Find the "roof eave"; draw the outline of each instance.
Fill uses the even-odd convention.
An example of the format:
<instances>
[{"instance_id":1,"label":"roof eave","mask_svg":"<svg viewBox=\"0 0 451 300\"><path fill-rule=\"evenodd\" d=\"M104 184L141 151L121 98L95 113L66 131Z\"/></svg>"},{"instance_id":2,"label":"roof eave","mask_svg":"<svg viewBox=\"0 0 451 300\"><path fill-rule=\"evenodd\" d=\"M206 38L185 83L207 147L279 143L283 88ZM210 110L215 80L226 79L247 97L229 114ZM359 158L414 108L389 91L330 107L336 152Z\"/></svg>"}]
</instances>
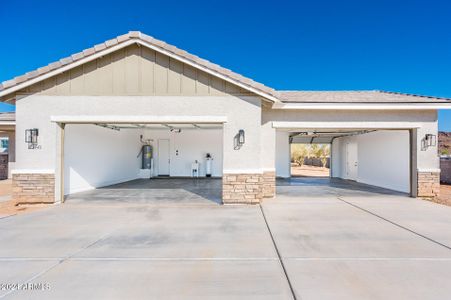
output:
<instances>
[{"instance_id":1,"label":"roof eave","mask_svg":"<svg viewBox=\"0 0 451 300\"><path fill-rule=\"evenodd\" d=\"M97 52L56 69L22 82L0 91L0 98L23 89L34 84L65 72L69 70L121 49L134 44L138 44L168 56L186 64L238 86L255 94L262 97L265 100L274 103L280 102L280 100L275 96L240 82L194 62L169 51L149 43L137 37L130 37L130 38L115 45L104 49Z\"/></svg>"},{"instance_id":2,"label":"roof eave","mask_svg":"<svg viewBox=\"0 0 451 300\"><path fill-rule=\"evenodd\" d=\"M33 78L0 91L0 98L10 94L18 91L34 84L60 74L101 57L114 52L137 42L133 39L130 39L123 42L101 51L85 57L66 65Z\"/></svg>"},{"instance_id":3,"label":"roof eave","mask_svg":"<svg viewBox=\"0 0 451 300\"><path fill-rule=\"evenodd\" d=\"M307 102L299 103L287 103L282 102L278 103L274 103L272 107L273 109L298 110L428 110L447 109L451 109L451 102L442 102L420 103L413 103L415 102L407 103L305 103Z\"/></svg>"}]
</instances>

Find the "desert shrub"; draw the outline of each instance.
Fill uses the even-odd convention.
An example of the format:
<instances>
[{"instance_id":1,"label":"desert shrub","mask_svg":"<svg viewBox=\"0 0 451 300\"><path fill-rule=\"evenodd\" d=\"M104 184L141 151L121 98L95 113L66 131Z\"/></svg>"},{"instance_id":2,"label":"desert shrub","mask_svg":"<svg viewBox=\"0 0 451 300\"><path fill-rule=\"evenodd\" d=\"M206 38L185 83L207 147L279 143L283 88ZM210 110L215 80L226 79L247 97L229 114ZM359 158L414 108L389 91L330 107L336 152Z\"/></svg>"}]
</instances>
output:
<instances>
[{"instance_id":1,"label":"desert shrub","mask_svg":"<svg viewBox=\"0 0 451 300\"><path fill-rule=\"evenodd\" d=\"M309 154L309 150L307 145L299 144L292 144L291 151L291 161L299 165L300 166L302 166L304 163L305 158L307 158Z\"/></svg>"},{"instance_id":2,"label":"desert shrub","mask_svg":"<svg viewBox=\"0 0 451 300\"><path fill-rule=\"evenodd\" d=\"M308 144L291 144L291 162L295 163L301 166L304 164L305 159L310 157L312 158L316 158L320 159L323 167L327 166L327 161L330 156L330 145Z\"/></svg>"},{"instance_id":3,"label":"desert shrub","mask_svg":"<svg viewBox=\"0 0 451 300\"><path fill-rule=\"evenodd\" d=\"M322 164L323 167L326 167L328 159L330 156L330 146L326 145L322 145L321 147L321 151L319 159L320 157Z\"/></svg>"}]
</instances>

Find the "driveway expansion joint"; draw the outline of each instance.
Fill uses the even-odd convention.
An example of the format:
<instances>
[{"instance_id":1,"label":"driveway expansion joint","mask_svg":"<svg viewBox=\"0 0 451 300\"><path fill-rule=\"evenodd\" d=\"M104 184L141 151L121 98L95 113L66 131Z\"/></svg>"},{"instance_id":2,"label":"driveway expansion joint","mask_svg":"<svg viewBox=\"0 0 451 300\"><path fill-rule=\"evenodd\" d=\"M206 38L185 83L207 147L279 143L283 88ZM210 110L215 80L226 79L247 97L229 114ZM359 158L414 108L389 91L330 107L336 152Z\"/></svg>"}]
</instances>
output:
<instances>
[{"instance_id":1,"label":"driveway expansion joint","mask_svg":"<svg viewBox=\"0 0 451 300\"><path fill-rule=\"evenodd\" d=\"M365 212L371 215L387 222L395 226L411 233L429 241L435 244L445 248L451 251L451 247L438 241L431 238L413 230L406 227L402 225L388 219L371 211L361 207L357 205L343 199L343 196L339 195L337 195L337 199L355 208Z\"/></svg>"},{"instance_id":2,"label":"driveway expansion joint","mask_svg":"<svg viewBox=\"0 0 451 300\"><path fill-rule=\"evenodd\" d=\"M281 256L278 248L271 230L269 225L265 214L263 208L261 204L259 204L260 210L262 214L265 224L270 236L271 240L276 252L279 261L286 279L290 289L293 299L296 300L298 299L293 286L288 275L286 268L284 264L283 259Z\"/></svg>"},{"instance_id":3,"label":"driveway expansion joint","mask_svg":"<svg viewBox=\"0 0 451 300\"><path fill-rule=\"evenodd\" d=\"M57 262L49 267L38 273L34 275L30 278L22 282L21 284L27 284L40 277L48 272L66 261L70 260L70 258L76 255L82 251L94 245L98 242L105 239L112 234L115 230L114 230L109 233L102 236L95 241L85 246L71 254L68 255L57 260ZM0 299L2 299L11 294L17 291L18 290L9 290L8 292L2 295L0 295Z\"/></svg>"}]
</instances>

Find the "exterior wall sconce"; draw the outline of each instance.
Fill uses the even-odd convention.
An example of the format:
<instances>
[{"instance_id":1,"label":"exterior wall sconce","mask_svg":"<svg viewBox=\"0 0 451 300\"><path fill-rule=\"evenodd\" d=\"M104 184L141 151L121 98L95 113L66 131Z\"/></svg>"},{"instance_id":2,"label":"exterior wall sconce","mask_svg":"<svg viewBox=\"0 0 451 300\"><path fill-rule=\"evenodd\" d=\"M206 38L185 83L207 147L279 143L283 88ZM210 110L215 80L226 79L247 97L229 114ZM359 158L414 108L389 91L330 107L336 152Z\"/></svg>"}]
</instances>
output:
<instances>
[{"instance_id":1,"label":"exterior wall sconce","mask_svg":"<svg viewBox=\"0 0 451 300\"><path fill-rule=\"evenodd\" d=\"M422 140L421 143L421 149L422 151L426 151L429 147L435 147L437 144L437 139L436 135L430 134L426 134Z\"/></svg>"},{"instance_id":2,"label":"exterior wall sconce","mask_svg":"<svg viewBox=\"0 0 451 300\"><path fill-rule=\"evenodd\" d=\"M29 150L30 149L35 149L39 147L37 146L38 142L39 130L36 128L32 128L34 129L26 129L25 132L25 141L28 145Z\"/></svg>"},{"instance_id":3,"label":"exterior wall sconce","mask_svg":"<svg viewBox=\"0 0 451 300\"><path fill-rule=\"evenodd\" d=\"M241 147L245 142L245 133L243 129L240 129L238 134L239 136L238 143Z\"/></svg>"},{"instance_id":4,"label":"exterior wall sconce","mask_svg":"<svg viewBox=\"0 0 451 300\"><path fill-rule=\"evenodd\" d=\"M234 150L239 150L245 142L245 133L243 129L240 129L238 133L235 135L234 140Z\"/></svg>"},{"instance_id":5,"label":"exterior wall sconce","mask_svg":"<svg viewBox=\"0 0 451 300\"><path fill-rule=\"evenodd\" d=\"M436 146L437 141L436 140L436 135L430 134L426 134L425 137L426 146L428 147L432 146Z\"/></svg>"}]
</instances>

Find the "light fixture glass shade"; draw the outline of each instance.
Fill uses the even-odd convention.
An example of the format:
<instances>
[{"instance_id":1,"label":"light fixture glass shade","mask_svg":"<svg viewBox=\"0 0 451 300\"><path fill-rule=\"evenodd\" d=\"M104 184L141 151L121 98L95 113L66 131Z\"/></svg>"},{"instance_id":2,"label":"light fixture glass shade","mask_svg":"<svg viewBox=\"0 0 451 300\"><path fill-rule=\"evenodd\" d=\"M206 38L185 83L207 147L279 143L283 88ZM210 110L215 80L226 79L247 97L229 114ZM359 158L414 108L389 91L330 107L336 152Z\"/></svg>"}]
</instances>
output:
<instances>
[{"instance_id":1,"label":"light fixture glass shade","mask_svg":"<svg viewBox=\"0 0 451 300\"><path fill-rule=\"evenodd\" d=\"M32 128L34 129L26 129L25 132L25 142L29 144L37 144L38 142L38 129L36 128Z\"/></svg>"},{"instance_id":2,"label":"light fixture glass shade","mask_svg":"<svg viewBox=\"0 0 451 300\"><path fill-rule=\"evenodd\" d=\"M239 130L239 144L242 145L245 143L245 134L244 130L240 129L242 130Z\"/></svg>"},{"instance_id":3,"label":"light fixture glass shade","mask_svg":"<svg viewBox=\"0 0 451 300\"><path fill-rule=\"evenodd\" d=\"M32 141L32 136L31 129L26 129L25 132L25 143L31 143Z\"/></svg>"},{"instance_id":4,"label":"light fixture glass shade","mask_svg":"<svg viewBox=\"0 0 451 300\"><path fill-rule=\"evenodd\" d=\"M436 135L430 134L426 134L425 138L427 146L436 146Z\"/></svg>"}]
</instances>

